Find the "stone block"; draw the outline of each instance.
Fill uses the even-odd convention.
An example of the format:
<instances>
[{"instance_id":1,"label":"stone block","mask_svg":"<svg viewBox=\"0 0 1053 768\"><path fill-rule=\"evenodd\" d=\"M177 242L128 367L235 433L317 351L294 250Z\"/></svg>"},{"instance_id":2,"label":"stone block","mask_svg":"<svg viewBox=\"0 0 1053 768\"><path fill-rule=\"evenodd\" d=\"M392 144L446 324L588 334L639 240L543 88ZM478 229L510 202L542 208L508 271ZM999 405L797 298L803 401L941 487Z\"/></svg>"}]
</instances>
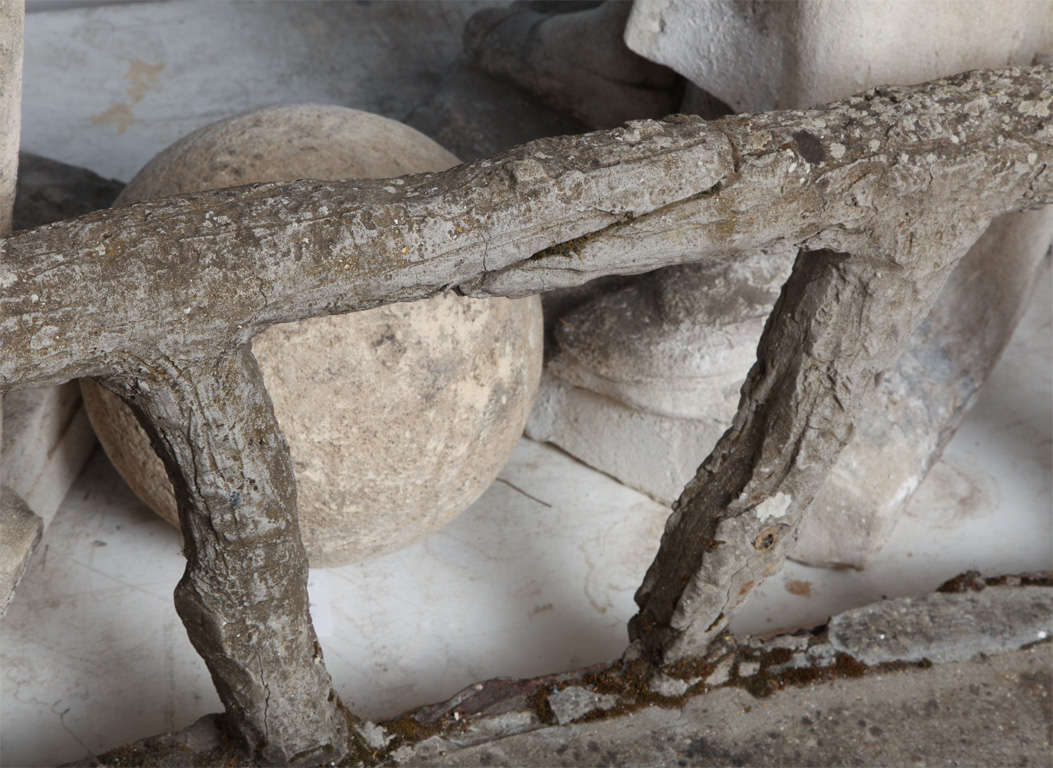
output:
<instances>
[{"instance_id":1,"label":"stone block","mask_svg":"<svg viewBox=\"0 0 1053 768\"><path fill-rule=\"evenodd\" d=\"M635 0L625 31L627 47L647 59L668 66L741 113L816 106L882 84L911 84L974 68L990 68L1030 63L1036 54L1053 52L1053 17L1047 0L1006 0L996 3L965 3L954 0L885 0L787 0L783 2L753 2L746 0Z\"/></svg>"},{"instance_id":2,"label":"stone block","mask_svg":"<svg viewBox=\"0 0 1053 768\"><path fill-rule=\"evenodd\" d=\"M10 390L5 396L3 442L0 458L3 480L43 522L46 529L63 499L96 445L96 440L81 406L80 390L74 382L55 387Z\"/></svg>"},{"instance_id":3,"label":"stone block","mask_svg":"<svg viewBox=\"0 0 1053 768\"><path fill-rule=\"evenodd\" d=\"M927 660L936 663L967 661L982 655L994 655L1053 637L1053 589L1042 586L1001 587L993 586L982 590L953 593L936 592L920 597L904 597L871 604L838 614L829 623L829 639L833 647L871 666L887 662Z\"/></svg>"},{"instance_id":4,"label":"stone block","mask_svg":"<svg viewBox=\"0 0 1053 768\"><path fill-rule=\"evenodd\" d=\"M560 689L548 695L547 700L559 724L564 725L596 710L605 710L613 708L617 703L617 697L609 694L600 694L581 686L568 686Z\"/></svg>"},{"instance_id":5,"label":"stone block","mask_svg":"<svg viewBox=\"0 0 1053 768\"><path fill-rule=\"evenodd\" d=\"M5 486L0 486L0 550L0 618L2 618L18 584L25 572L30 558L43 533L44 525L40 517L32 512L18 495Z\"/></svg>"},{"instance_id":6,"label":"stone block","mask_svg":"<svg viewBox=\"0 0 1053 768\"><path fill-rule=\"evenodd\" d=\"M564 382L547 371L543 374L535 407L527 421L526 435L532 439L553 443L585 463L606 473L623 483L667 505L676 499L724 428L715 420L693 420L663 416L630 407L616 400Z\"/></svg>"}]
</instances>

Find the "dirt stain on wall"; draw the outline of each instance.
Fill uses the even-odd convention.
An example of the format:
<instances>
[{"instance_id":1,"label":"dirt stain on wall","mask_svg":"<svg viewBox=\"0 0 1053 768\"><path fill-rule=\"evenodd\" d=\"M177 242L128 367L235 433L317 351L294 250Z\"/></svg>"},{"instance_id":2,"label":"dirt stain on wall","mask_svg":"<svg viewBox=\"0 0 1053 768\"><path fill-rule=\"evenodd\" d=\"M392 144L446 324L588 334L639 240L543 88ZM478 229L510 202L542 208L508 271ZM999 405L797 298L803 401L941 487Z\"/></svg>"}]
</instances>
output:
<instances>
[{"instance_id":1,"label":"dirt stain on wall","mask_svg":"<svg viewBox=\"0 0 1053 768\"><path fill-rule=\"evenodd\" d=\"M139 122L134 116L133 107L141 101L149 91L157 87L160 82L160 75L167 64L163 63L153 65L136 58L131 60L128 71L123 78L128 82L126 102L115 102L107 109L91 117L91 124L110 124L116 126L118 134L122 134L130 127Z\"/></svg>"}]
</instances>

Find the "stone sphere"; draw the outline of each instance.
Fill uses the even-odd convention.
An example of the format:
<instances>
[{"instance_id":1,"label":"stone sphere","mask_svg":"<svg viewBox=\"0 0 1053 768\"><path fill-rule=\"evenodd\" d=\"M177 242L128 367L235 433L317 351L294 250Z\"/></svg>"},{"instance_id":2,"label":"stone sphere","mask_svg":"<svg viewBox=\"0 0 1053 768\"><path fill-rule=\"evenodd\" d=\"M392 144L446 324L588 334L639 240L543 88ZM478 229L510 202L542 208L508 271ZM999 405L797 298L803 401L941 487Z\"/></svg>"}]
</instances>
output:
<instances>
[{"instance_id":1,"label":"stone sphere","mask_svg":"<svg viewBox=\"0 0 1053 768\"><path fill-rule=\"evenodd\" d=\"M399 549L426 535L461 513L487 488L511 454L536 395L542 363L542 318L539 298L477 300L446 294L423 300L271 327L253 340L253 349L291 452L297 483L301 529L311 566L338 566ZM440 171L459 163L456 157L416 130L388 118L336 106L300 105L267 108L205 126L162 151L129 183L116 204L264 181L392 177L415 172ZM117 397L87 379L81 383L87 412L108 456L139 498L169 522L179 525L174 496L164 468L130 409Z\"/></svg>"}]
</instances>

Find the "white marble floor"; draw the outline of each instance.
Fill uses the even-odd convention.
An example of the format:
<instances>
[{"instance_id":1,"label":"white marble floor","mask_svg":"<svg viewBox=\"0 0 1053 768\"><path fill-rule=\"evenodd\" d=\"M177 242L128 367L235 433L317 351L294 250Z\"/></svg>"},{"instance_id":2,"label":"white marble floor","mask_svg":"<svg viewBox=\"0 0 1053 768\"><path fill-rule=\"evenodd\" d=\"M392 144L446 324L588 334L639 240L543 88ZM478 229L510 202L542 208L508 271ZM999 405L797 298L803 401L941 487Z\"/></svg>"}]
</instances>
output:
<instances>
[{"instance_id":1,"label":"white marble floor","mask_svg":"<svg viewBox=\"0 0 1053 768\"><path fill-rule=\"evenodd\" d=\"M666 512L661 506L549 447L523 440L500 478L470 510L442 531L406 550L362 565L313 572L311 600L329 667L344 700L363 716L378 718L445 697L475 680L557 671L616 657L626 642L625 622L633 611L632 594L656 548ZM171 592L183 569L178 534L137 502L99 453L78 481L52 524L0 629L0 763L5 767L51 765L183 724L220 707L205 668L191 648L172 606ZM991 573L1053 567L1053 527L1050 498L1053 457L1053 285L1047 272L1028 314L980 400L872 566L863 572L830 571L791 564L757 591L736 617L732 628L743 633L818 623L837 610L887 596L924 592L968 567Z\"/></svg>"}]
</instances>

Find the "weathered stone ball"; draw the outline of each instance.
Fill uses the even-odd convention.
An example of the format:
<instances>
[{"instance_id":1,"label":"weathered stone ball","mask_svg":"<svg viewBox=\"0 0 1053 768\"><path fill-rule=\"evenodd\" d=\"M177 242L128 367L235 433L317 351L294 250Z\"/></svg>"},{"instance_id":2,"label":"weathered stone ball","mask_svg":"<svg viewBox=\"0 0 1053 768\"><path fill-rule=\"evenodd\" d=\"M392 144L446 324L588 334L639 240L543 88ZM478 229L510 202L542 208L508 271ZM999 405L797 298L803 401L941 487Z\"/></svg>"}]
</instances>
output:
<instances>
[{"instance_id":1,"label":"weathered stone ball","mask_svg":"<svg viewBox=\"0 0 1053 768\"><path fill-rule=\"evenodd\" d=\"M491 483L514 449L537 391L542 361L542 318L539 298L475 300L446 293L429 299L272 327L255 338L252 347L291 451L297 483L302 535L312 567L346 564L396 550L433 531L465 510ZM445 169L459 163L456 157L416 130L384 117L336 106L302 105L267 108L205 126L162 151L130 182L116 204L257 182L300 179L380 178ZM175 498L161 462L129 408L118 398L87 379L82 384L87 412L110 459L140 499L165 519L178 526Z\"/></svg>"}]
</instances>

